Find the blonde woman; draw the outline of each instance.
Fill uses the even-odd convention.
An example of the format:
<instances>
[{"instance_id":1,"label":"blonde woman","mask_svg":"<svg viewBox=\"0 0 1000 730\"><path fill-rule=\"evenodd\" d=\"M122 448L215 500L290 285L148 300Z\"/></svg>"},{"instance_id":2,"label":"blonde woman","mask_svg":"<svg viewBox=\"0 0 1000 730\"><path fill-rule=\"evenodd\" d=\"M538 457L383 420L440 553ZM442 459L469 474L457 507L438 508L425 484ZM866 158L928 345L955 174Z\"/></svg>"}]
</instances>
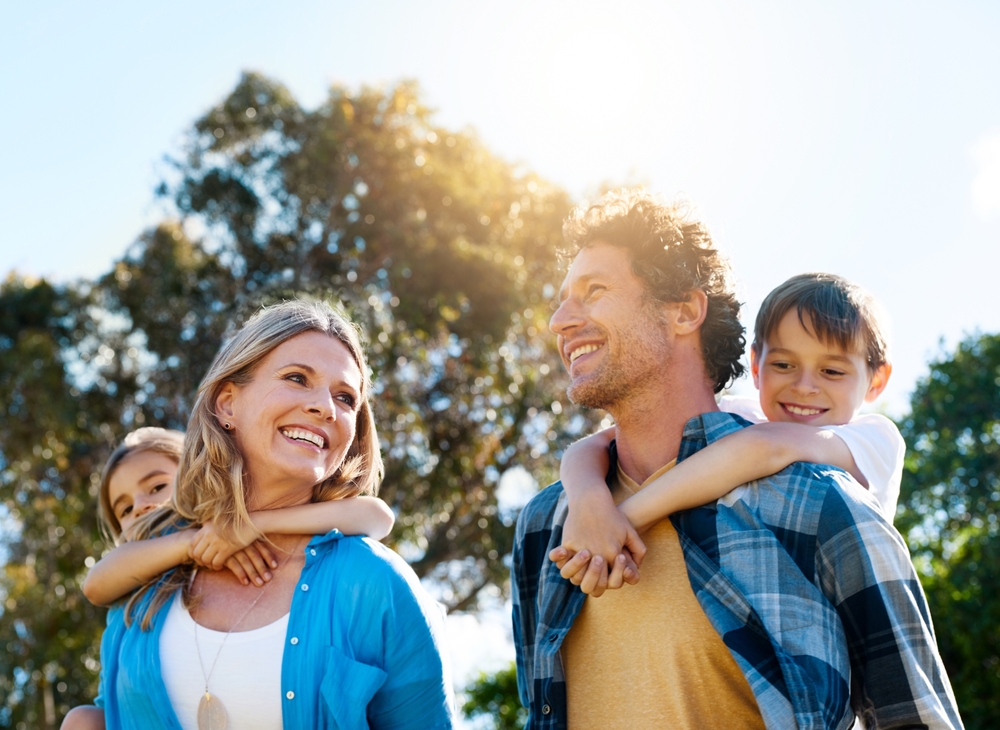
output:
<instances>
[{"instance_id":1,"label":"blonde woman","mask_svg":"<svg viewBox=\"0 0 1000 730\"><path fill-rule=\"evenodd\" d=\"M441 651L441 613L407 565L391 551L365 538L346 538L337 530L322 536L279 534L268 536L279 563L269 584L246 586L229 571L197 571L186 563L147 583L122 607L112 610L102 646L102 704L108 728L421 728L451 728L451 704ZM134 525L137 539L211 522L221 534L261 537L250 514L375 493L383 470L369 400L371 385L357 330L329 306L296 301L261 310L221 349L200 388L187 431L172 510L150 514Z\"/></svg>"}]
</instances>

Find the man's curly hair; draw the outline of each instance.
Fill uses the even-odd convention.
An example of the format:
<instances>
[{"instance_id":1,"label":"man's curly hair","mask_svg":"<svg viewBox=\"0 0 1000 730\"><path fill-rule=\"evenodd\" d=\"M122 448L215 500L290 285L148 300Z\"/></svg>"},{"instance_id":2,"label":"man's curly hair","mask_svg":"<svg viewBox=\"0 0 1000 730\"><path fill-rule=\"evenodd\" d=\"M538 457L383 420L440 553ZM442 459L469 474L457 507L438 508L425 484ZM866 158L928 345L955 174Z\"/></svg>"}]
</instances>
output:
<instances>
[{"instance_id":1,"label":"man's curly hair","mask_svg":"<svg viewBox=\"0 0 1000 730\"><path fill-rule=\"evenodd\" d=\"M739 320L740 305L735 296L729 262L714 246L707 228L681 204L662 204L641 189L623 189L606 193L596 205L575 207L564 222L563 232L567 245L566 254L572 257L594 242L603 242L626 250L630 253L632 270L645 284L647 296L657 301L671 303L686 301L693 290L700 289L707 295L708 311L700 332L706 370L717 394L745 372L741 360L745 346L744 328Z\"/></svg>"}]
</instances>

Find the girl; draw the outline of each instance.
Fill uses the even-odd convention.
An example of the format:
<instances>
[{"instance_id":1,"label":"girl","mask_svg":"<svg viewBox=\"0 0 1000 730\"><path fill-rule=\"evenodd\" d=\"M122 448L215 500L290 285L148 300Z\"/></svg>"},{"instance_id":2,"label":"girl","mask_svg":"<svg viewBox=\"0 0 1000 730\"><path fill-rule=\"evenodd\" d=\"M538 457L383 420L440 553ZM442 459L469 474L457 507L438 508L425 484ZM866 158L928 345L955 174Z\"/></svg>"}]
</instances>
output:
<instances>
[{"instance_id":1,"label":"girl","mask_svg":"<svg viewBox=\"0 0 1000 730\"><path fill-rule=\"evenodd\" d=\"M178 431L146 426L129 433L109 457L101 476L98 498L102 532L116 547L92 568L83 585L85 596L96 605L110 605L157 575L181 563L192 561L203 567L214 569L228 568L244 585L255 584L260 587L273 578L269 568L276 568L278 564L268 544L249 531L239 536L221 534L210 521L199 528L193 527L165 536L131 542L130 538L139 519L171 501L185 436ZM395 516L383 501L374 497L360 497L251 513L252 531L262 534L324 534L336 528L347 534L363 534L377 540L389 535ZM73 708L63 721L62 730L101 730L105 727L103 710L89 705Z\"/></svg>"}]
</instances>

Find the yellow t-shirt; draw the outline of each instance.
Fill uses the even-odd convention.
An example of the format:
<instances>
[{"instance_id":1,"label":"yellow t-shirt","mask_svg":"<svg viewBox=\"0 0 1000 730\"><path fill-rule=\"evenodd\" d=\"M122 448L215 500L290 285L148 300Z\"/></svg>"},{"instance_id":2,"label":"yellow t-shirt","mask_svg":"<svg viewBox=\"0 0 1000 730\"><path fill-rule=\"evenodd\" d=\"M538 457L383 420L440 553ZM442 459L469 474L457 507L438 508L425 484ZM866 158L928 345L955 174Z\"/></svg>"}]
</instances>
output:
<instances>
[{"instance_id":1,"label":"yellow t-shirt","mask_svg":"<svg viewBox=\"0 0 1000 730\"><path fill-rule=\"evenodd\" d=\"M642 536L647 548L638 584L606 592L601 598L587 598L561 648L567 681L568 722L571 730L590 728L634 730L651 729L701 730L705 728L765 728L748 682L697 601L689 581L677 533L668 518L663 520ZM639 486L620 470L612 492L617 504L675 465L673 461Z\"/></svg>"}]
</instances>

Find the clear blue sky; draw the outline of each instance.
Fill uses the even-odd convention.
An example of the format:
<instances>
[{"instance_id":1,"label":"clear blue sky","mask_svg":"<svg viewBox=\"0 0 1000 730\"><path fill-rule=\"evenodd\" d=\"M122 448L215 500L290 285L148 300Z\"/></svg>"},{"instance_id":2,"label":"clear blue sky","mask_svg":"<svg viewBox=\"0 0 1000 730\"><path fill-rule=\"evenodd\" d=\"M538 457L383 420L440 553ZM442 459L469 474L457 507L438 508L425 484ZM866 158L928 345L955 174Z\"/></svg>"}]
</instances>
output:
<instances>
[{"instance_id":1,"label":"clear blue sky","mask_svg":"<svg viewBox=\"0 0 1000 730\"><path fill-rule=\"evenodd\" d=\"M12 270L64 280L103 273L142 229L164 215L152 197L164 154L174 153L191 122L231 89L243 69L259 70L286 83L304 104L317 104L330 83L375 84L416 77L444 126L472 126L498 154L534 169L582 198L604 181L639 181L664 194L684 193L698 205L737 268L750 319L765 292L792 274L812 269L838 272L870 288L885 304L892 318L896 373L884 401L894 414L905 410L906 397L942 337L950 347L967 331L1000 331L1000 295L995 281L1000 245L1000 3L844 2L469 2L192 2L5 3L0 13L0 277Z\"/></svg>"}]
</instances>

